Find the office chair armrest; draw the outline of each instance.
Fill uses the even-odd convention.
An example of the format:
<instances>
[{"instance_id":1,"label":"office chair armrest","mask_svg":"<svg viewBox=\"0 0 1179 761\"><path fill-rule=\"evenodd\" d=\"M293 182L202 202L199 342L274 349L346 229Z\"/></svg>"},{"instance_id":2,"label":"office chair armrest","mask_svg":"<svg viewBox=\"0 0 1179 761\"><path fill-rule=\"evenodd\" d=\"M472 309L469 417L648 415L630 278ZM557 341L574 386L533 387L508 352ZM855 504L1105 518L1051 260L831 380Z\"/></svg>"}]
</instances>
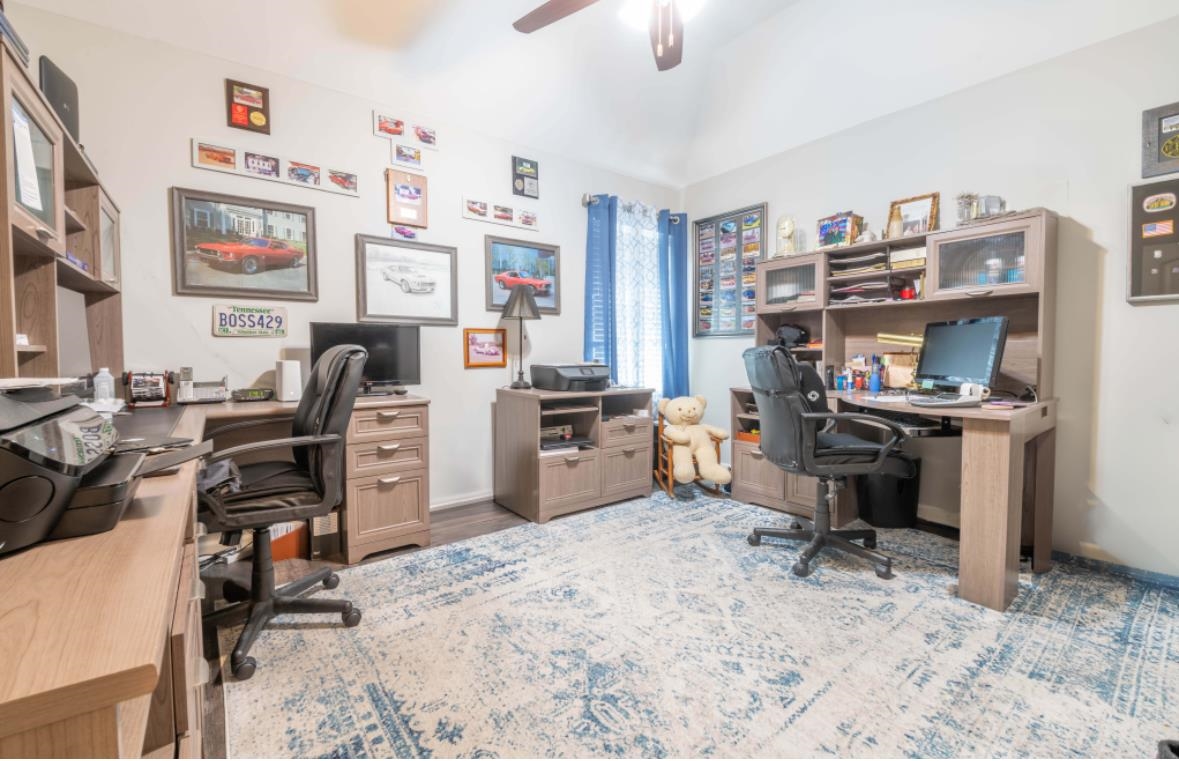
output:
<instances>
[{"instance_id":1,"label":"office chair armrest","mask_svg":"<svg viewBox=\"0 0 1179 761\"><path fill-rule=\"evenodd\" d=\"M343 442L342 436L334 434L322 434L324 435L291 437L244 444L216 452L205 461L209 463L215 462L251 452L290 447L297 447L320 446L325 444Z\"/></svg>"},{"instance_id":2,"label":"office chair armrest","mask_svg":"<svg viewBox=\"0 0 1179 761\"><path fill-rule=\"evenodd\" d=\"M802 413L801 417L808 428L807 433L809 441L815 441L817 437L817 427L820 421L839 422L858 422L889 430L893 436L882 445L878 454L864 472L872 472L879 469L885 461L900 445L908 437L903 428L893 421L880 417L863 413L850 413L818 412L816 413ZM829 471L834 473L841 470L846 471L848 466L816 466L812 459L813 451L806 451L804 455L804 466L817 473L825 474Z\"/></svg>"},{"instance_id":3,"label":"office chair armrest","mask_svg":"<svg viewBox=\"0 0 1179 761\"><path fill-rule=\"evenodd\" d=\"M205 433L203 439L208 440L227 432L255 427L268 424L287 422L293 423L293 416L284 416L249 420L226 424L213 429Z\"/></svg>"}]
</instances>

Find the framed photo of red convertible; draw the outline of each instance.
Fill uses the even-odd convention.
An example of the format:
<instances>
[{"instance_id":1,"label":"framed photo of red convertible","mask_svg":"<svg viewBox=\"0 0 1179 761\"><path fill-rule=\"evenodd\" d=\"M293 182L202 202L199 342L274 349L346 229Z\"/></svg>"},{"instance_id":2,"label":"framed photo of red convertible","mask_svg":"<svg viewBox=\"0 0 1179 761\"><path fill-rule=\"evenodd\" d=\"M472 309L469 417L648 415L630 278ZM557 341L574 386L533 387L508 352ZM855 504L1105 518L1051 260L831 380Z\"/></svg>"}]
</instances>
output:
<instances>
[{"instance_id":1,"label":"framed photo of red convertible","mask_svg":"<svg viewBox=\"0 0 1179 761\"><path fill-rule=\"evenodd\" d=\"M246 296L285 300L317 301L315 209L308 207L181 188L172 188L171 218L174 294L179 295L208 296Z\"/></svg>"},{"instance_id":2,"label":"framed photo of red convertible","mask_svg":"<svg viewBox=\"0 0 1179 761\"><path fill-rule=\"evenodd\" d=\"M464 333L464 367L468 369L489 367L502 368L507 366L506 345L506 329L500 328L465 328Z\"/></svg>"},{"instance_id":3,"label":"framed photo of red convertible","mask_svg":"<svg viewBox=\"0 0 1179 761\"><path fill-rule=\"evenodd\" d=\"M518 285L531 287L540 314L560 314L560 283L559 268L560 250L558 246L537 243L530 241L503 238L487 235L485 239L486 279L486 307L488 311L502 311L512 289Z\"/></svg>"}]
</instances>

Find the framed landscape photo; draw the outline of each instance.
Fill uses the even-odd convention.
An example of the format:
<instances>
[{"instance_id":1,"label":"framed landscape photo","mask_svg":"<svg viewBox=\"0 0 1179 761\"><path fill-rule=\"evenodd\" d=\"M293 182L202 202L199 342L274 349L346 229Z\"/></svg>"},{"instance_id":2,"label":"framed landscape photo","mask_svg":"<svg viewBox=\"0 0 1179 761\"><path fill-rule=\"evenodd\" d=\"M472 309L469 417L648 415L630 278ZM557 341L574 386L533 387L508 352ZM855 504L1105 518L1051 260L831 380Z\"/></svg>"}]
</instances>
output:
<instances>
[{"instance_id":1,"label":"framed landscape photo","mask_svg":"<svg viewBox=\"0 0 1179 761\"><path fill-rule=\"evenodd\" d=\"M488 311L502 311L513 288L518 285L526 285L532 288L539 312L543 314L560 314L560 289L559 270L560 250L558 246L530 242L487 235L485 239L486 279L486 307Z\"/></svg>"},{"instance_id":2,"label":"framed landscape photo","mask_svg":"<svg viewBox=\"0 0 1179 761\"><path fill-rule=\"evenodd\" d=\"M498 328L466 328L464 332L464 368L500 367L507 367L506 338L506 329Z\"/></svg>"},{"instance_id":3,"label":"framed landscape photo","mask_svg":"<svg viewBox=\"0 0 1179 761\"><path fill-rule=\"evenodd\" d=\"M939 199L940 194L937 192L894 201L890 205L886 230L887 238L892 239L931 232L938 229Z\"/></svg>"},{"instance_id":4,"label":"framed landscape photo","mask_svg":"<svg viewBox=\"0 0 1179 761\"><path fill-rule=\"evenodd\" d=\"M453 247L359 234L356 240L358 321L451 326L457 325L457 249Z\"/></svg>"},{"instance_id":5,"label":"framed landscape photo","mask_svg":"<svg viewBox=\"0 0 1179 761\"><path fill-rule=\"evenodd\" d=\"M407 225L413 227L426 228L428 224L428 197L427 176L395 169L386 169L387 211L388 223L392 225Z\"/></svg>"},{"instance_id":6,"label":"framed landscape photo","mask_svg":"<svg viewBox=\"0 0 1179 761\"><path fill-rule=\"evenodd\" d=\"M245 296L287 300L317 301L315 210L309 207L182 188L172 188L171 212L174 293L178 295L207 296Z\"/></svg>"}]
</instances>

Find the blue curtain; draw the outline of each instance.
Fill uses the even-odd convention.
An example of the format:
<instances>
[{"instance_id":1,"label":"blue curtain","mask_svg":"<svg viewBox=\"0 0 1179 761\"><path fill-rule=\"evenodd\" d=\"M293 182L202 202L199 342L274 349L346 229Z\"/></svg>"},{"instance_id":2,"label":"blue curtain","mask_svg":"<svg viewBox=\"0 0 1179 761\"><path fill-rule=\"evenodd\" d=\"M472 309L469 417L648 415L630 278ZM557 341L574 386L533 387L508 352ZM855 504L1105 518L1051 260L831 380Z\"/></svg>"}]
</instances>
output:
<instances>
[{"instance_id":1,"label":"blue curtain","mask_svg":"<svg viewBox=\"0 0 1179 761\"><path fill-rule=\"evenodd\" d=\"M688 306L687 261L687 214L659 211L658 225L660 269L660 287L663 305L662 311L663 329L662 396L670 398L689 395L688 348L688 322L691 314Z\"/></svg>"},{"instance_id":2,"label":"blue curtain","mask_svg":"<svg viewBox=\"0 0 1179 761\"><path fill-rule=\"evenodd\" d=\"M595 195L588 208L586 260L584 335L583 360L602 362L609 366L616 382L616 327L614 313L616 238L618 197L607 195Z\"/></svg>"}]
</instances>

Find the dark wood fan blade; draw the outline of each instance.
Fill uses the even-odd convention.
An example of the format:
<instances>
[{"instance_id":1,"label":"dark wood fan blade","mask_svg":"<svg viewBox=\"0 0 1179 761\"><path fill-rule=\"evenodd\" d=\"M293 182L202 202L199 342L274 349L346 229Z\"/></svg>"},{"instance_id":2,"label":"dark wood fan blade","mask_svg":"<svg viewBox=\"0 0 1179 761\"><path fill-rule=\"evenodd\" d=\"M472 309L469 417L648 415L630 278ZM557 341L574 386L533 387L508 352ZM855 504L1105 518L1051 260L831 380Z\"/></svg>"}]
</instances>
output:
<instances>
[{"instance_id":1,"label":"dark wood fan blade","mask_svg":"<svg viewBox=\"0 0 1179 761\"><path fill-rule=\"evenodd\" d=\"M651 46L658 70L662 72L681 64L683 52L683 24L677 3L673 0L663 3L658 0L652 0L652 9L650 27Z\"/></svg>"},{"instance_id":2,"label":"dark wood fan blade","mask_svg":"<svg viewBox=\"0 0 1179 761\"><path fill-rule=\"evenodd\" d=\"M531 33L562 19L595 3L598 0L549 0L516 21L512 26L518 31L524 33Z\"/></svg>"}]
</instances>

